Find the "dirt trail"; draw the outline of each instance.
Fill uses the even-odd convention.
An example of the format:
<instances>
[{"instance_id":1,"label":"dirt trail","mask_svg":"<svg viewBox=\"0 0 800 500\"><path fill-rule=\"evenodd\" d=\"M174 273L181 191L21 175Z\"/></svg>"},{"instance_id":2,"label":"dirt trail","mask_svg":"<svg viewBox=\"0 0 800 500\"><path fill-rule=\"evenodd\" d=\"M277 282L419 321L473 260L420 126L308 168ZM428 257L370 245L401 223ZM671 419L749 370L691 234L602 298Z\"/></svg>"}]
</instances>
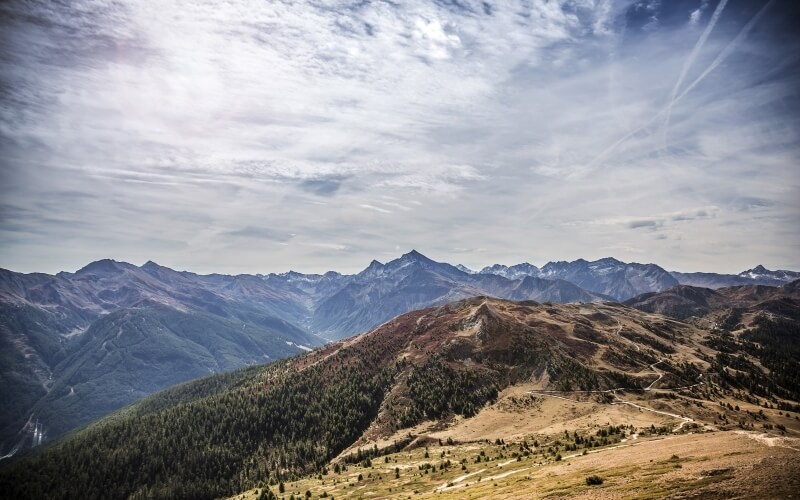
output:
<instances>
[{"instance_id":1,"label":"dirt trail","mask_svg":"<svg viewBox=\"0 0 800 500\"><path fill-rule=\"evenodd\" d=\"M658 375L658 378L652 382L649 386L644 389L646 391L650 391L654 385L662 379L664 375L664 372L657 369L655 366L665 361L666 360L662 359L650 365L651 370Z\"/></svg>"},{"instance_id":2,"label":"dirt trail","mask_svg":"<svg viewBox=\"0 0 800 500\"><path fill-rule=\"evenodd\" d=\"M482 479L482 481L492 481L506 477L517 473L526 471L531 469L533 467L528 467L526 468L513 470L492 476L487 477Z\"/></svg>"},{"instance_id":3,"label":"dirt trail","mask_svg":"<svg viewBox=\"0 0 800 500\"><path fill-rule=\"evenodd\" d=\"M688 423L694 422L694 419L680 415L663 411L661 411L646 407L632 402L618 399L611 403L612 405L617 404L625 404L647 411L683 420L672 432L678 432L682 427Z\"/></svg>"},{"instance_id":4,"label":"dirt trail","mask_svg":"<svg viewBox=\"0 0 800 500\"><path fill-rule=\"evenodd\" d=\"M590 391L568 391L546 390L534 390L529 393L536 394L564 400L576 403L582 402L562 396L556 394L589 394L604 393L613 395L614 401L610 404L626 404L637 408L643 411L647 411L667 416L681 420L681 422L672 432L679 432L686 424L695 422L692 418L677 414L653 409L645 406L640 405L634 402L621 399L616 393L618 391L642 390L646 392L661 390L652 388L657 383L663 378L666 373L655 366L669 361L665 358L657 361L648 366L658 377L644 389L634 388L625 388L621 387L604 390ZM617 318L618 328L615 335L636 347L637 351L641 351L639 344L620 335L623 326ZM704 384L701 380L703 375L700 373L697 383L687 386L671 389L670 390L686 389Z\"/></svg>"},{"instance_id":5,"label":"dirt trail","mask_svg":"<svg viewBox=\"0 0 800 500\"><path fill-rule=\"evenodd\" d=\"M464 481L468 478L486 471L487 469L484 468L474 472L460 476L447 483L443 484L433 491L443 491L457 487L455 483L460 483Z\"/></svg>"},{"instance_id":6,"label":"dirt trail","mask_svg":"<svg viewBox=\"0 0 800 500\"><path fill-rule=\"evenodd\" d=\"M770 436L765 433L759 433L751 431L746 431L740 430L735 432L738 434L745 436L769 447L778 447L800 452L800 448L788 445L791 443L800 446L800 439L796 438L791 438L783 436Z\"/></svg>"}]
</instances>

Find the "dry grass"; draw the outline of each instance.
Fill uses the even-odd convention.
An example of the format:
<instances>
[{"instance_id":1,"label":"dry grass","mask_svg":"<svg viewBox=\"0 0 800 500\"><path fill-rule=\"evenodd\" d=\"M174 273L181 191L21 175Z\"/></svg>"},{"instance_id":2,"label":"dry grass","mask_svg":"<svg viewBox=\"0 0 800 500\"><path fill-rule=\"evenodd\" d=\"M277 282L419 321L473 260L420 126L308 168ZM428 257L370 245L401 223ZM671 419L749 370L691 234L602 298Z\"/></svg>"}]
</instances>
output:
<instances>
[{"instance_id":1,"label":"dry grass","mask_svg":"<svg viewBox=\"0 0 800 500\"><path fill-rule=\"evenodd\" d=\"M779 446L768 446L745 435L732 432L716 432L641 439L599 449L586 455L579 455L556 462L536 454L517 460L509 457L509 449L517 447L481 443L427 448L430 458L424 458L425 448L390 455L388 465L377 459L371 468L352 466L340 475L331 473L322 479L310 478L286 484L284 497L304 495L308 489L316 499L323 491L336 498L450 498L467 499L490 498L552 498L559 497L582 498L790 498L800 490L800 452ZM460 465L448 470L425 473L418 468L425 463L439 463L447 458L454 464L463 458L467 459L467 470L461 470ZM588 475L600 475L604 480L602 485L588 486L585 480ZM488 458L487 462L473 463L482 450ZM256 493L252 491L233 498L254 499ZM395 477L395 466L400 470L400 478ZM439 458L443 451L446 458Z\"/></svg>"},{"instance_id":2,"label":"dry grass","mask_svg":"<svg viewBox=\"0 0 800 500\"><path fill-rule=\"evenodd\" d=\"M287 483L283 497L327 494L327 498L559 498L790 498L800 492L800 421L789 415L733 399L733 393L722 396L707 386L677 394L664 388L646 392L617 392L611 399L640 405L610 404L600 395L530 393L550 386L545 373L540 378L505 388L494 402L469 419L460 417L426 422L391 434L379 419L352 448L344 451L331 465L359 448L386 447L411 435L427 445L387 456L374 459L371 467L349 466L346 471ZM478 321L460 321L483 308L489 318L514 318L512 323L533 326L537 333L557 340L590 369L616 369L646 380L658 377L650 365L656 359L663 359L658 368L669 377L670 368L686 360L703 370L708 364L700 358L713 352L702 344L702 328L615 305L550 305L524 306L486 299L491 307L476 301L444 329L428 328L415 335L413 345L423 346L401 352L400 357L414 358L424 352L438 352L450 338L472 339L480 329ZM563 459L558 461L548 448L563 440L565 431L587 437L610 425L627 427L624 440L586 450L566 451L562 445L558 450ZM619 334L623 330L645 343L666 343L675 351L666 357ZM762 434L765 422L786 427L788 436ZM450 312L446 309L427 312L415 320L418 325ZM522 441L543 445L532 453L518 457ZM643 325L651 325L674 333L676 341L655 334ZM603 484L590 486L585 479L592 474L603 477ZM609 362L625 358L631 367L615 366ZM579 323L592 331L582 330L578 339L574 326ZM740 409L728 409L719 405L721 399ZM254 498L253 490L235 498ZM752 424L754 431L740 431L738 422L746 429ZM442 462L450 460L451 468L441 469ZM660 436L650 429L667 429ZM457 444L441 446L451 438ZM616 357L603 357L613 350ZM399 397L405 389L396 386ZM506 445L494 443L501 438ZM437 466L426 470L425 464Z\"/></svg>"}]
</instances>

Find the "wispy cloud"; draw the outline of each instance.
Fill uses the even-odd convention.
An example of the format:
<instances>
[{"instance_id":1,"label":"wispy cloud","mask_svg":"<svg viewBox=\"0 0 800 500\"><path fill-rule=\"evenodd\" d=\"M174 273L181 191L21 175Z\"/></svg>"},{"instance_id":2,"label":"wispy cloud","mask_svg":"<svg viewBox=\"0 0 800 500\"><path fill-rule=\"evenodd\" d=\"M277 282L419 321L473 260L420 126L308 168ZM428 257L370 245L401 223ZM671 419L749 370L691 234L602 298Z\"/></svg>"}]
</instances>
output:
<instances>
[{"instance_id":1,"label":"wispy cloud","mask_svg":"<svg viewBox=\"0 0 800 500\"><path fill-rule=\"evenodd\" d=\"M655 229L663 224L659 221L655 220L636 220L628 223L628 227L632 229L647 228L651 229Z\"/></svg>"},{"instance_id":2,"label":"wispy cloud","mask_svg":"<svg viewBox=\"0 0 800 500\"><path fill-rule=\"evenodd\" d=\"M288 241L297 235L290 233L288 233L270 228L262 227L247 226L236 230L226 231L222 235L229 237L239 237L261 239L274 241L283 243Z\"/></svg>"},{"instance_id":3,"label":"wispy cloud","mask_svg":"<svg viewBox=\"0 0 800 500\"><path fill-rule=\"evenodd\" d=\"M375 211L384 214L390 214L393 212L391 211L383 208L368 204L360 204L359 206L366 209Z\"/></svg>"},{"instance_id":4,"label":"wispy cloud","mask_svg":"<svg viewBox=\"0 0 800 500\"><path fill-rule=\"evenodd\" d=\"M605 256L642 256L673 267L733 270L760 262L796 267L800 239L794 226L799 213L800 103L797 95L799 39L793 24L797 9L785 3L705 0L688 1L532 0L513 2L310 2L175 0L28 2L13 0L0 5L2 52L0 63L0 193L0 267L52 271L79 267L88 260L108 256L143 262L149 259L201 271L357 270L373 258L415 248L480 269L489 259L506 262ZM473 260L452 249L478 249ZM710 244L729 254L707 256ZM222 263L213 256L222 249L231 258Z\"/></svg>"}]
</instances>

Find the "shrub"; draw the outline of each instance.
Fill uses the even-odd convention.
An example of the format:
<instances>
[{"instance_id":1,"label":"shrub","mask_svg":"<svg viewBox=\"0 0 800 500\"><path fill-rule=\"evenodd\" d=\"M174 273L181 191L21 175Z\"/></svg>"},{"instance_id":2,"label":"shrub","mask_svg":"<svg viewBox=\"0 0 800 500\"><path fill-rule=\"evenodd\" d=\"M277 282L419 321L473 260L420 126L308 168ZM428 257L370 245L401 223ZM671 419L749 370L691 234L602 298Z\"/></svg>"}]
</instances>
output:
<instances>
[{"instance_id":1,"label":"shrub","mask_svg":"<svg viewBox=\"0 0 800 500\"><path fill-rule=\"evenodd\" d=\"M586 477L586 484L590 486L603 484L604 480L602 477L596 475L593 475Z\"/></svg>"}]
</instances>

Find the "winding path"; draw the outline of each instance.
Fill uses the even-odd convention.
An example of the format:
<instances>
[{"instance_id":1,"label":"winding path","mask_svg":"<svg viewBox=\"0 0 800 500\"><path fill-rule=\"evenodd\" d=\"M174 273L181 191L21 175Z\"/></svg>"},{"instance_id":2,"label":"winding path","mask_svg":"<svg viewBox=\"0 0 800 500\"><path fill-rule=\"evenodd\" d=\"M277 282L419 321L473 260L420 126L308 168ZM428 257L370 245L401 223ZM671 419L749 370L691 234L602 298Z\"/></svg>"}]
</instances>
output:
<instances>
[{"instance_id":1,"label":"winding path","mask_svg":"<svg viewBox=\"0 0 800 500\"><path fill-rule=\"evenodd\" d=\"M610 404L615 405L619 405L623 404L638 408L642 411L647 411L681 420L681 423L672 432L677 432L689 423L693 423L694 419L678 414L657 410L638 404L634 402L621 399L616 393L618 391L642 391L649 392L663 389L654 389L654 385L658 383L666 373L655 366L662 363L668 362L668 358L663 358L649 365L649 367L658 377L645 388L630 388L620 387L604 390L569 391L547 390L533 390L528 392L531 394L545 396L564 400L576 403L585 403L557 394L611 394L614 399ZM615 318L618 324L617 330L615 333L619 338L624 340L634 346L638 352L642 352L639 344L622 336L621 333L623 326L619 319ZM669 389L672 391L692 388L703 384L702 378L704 374L700 374L697 383L691 385Z\"/></svg>"}]
</instances>

